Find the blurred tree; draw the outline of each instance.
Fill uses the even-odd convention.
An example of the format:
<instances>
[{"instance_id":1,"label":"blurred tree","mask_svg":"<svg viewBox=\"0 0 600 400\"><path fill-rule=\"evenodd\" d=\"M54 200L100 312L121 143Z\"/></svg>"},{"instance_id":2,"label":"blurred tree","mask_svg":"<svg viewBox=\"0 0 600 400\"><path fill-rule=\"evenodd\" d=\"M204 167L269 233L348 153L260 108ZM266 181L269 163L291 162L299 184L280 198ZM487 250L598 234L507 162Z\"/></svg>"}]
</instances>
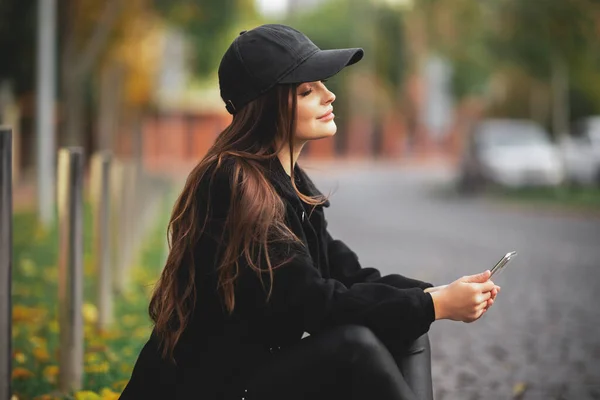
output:
<instances>
[{"instance_id":1,"label":"blurred tree","mask_svg":"<svg viewBox=\"0 0 600 400\"><path fill-rule=\"evenodd\" d=\"M600 41L598 41L600 21L600 3L594 0L579 0L573 1L555 0L533 1L509 0L488 0L476 2L465 0L422 0L415 3L417 8L426 18L428 45L430 49L441 52L454 62L454 91L458 98L474 94L497 97L500 92L505 106L503 111L510 116L522 116L524 112L535 119L553 117L554 132L565 131L571 110L576 115L581 115L583 110L573 109L584 105L589 113L594 103L596 111L600 110ZM569 92L577 94L577 102L572 104L569 100ZM514 106L519 103L529 105L517 111ZM548 113L543 110L549 106L555 111ZM549 92L554 104L546 101ZM493 113L503 113L497 107ZM513 81L521 85L508 85Z\"/></svg>"},{"instance_id":2,"label":"blurred tree","mask_svg":"<svg viewBox=\"0 0 600 400\"><path fill-rule=\"evenodd\" d=\"M488 4L470 0L421 0L415 2L415 6L411 13L410 17L415 19L415 14L419 15L423 20L427 52L438 52L444 57L452 61L454 69L453 78L453 87L454 95L459 99L473 95L483 95L486 90L486 86L494 66L493 51L490 51L488 40L490 15L487 11Z\"/></svg>"},{"instance_id":3,"label":"blurred tree","mask_svg":"<svg viewBox=\"0 0 600 400\"><path fill-rule=\"evenodd\" d=\"M600 42L598 38L598 25L600 21L600 4L594 0L579 0L575 1L551 0L540 2L530 2L514 0L504 0L496 15L500 18L495 37L497 56L521 67L533 76L552 85L553 108L553 130L556 135L562 134L568 130L571 106L569 98L569 87L575 86L588 94L588 98L594 101L600 100ZM596 104L600 111L600 101Z\"/></svg>"},{"instance_id":4,"label":"blurred tree","mask_svg":"<svg viewBox=\"0 0 600 400\"><path fill-rule=\"evenodd\" d=\"M160 65L159 60L163 50L163 40L165 24L153 8L150 0L130 0L123 9L115 25L114 32L96 68L95 91L97 108L97 130L95 147L99 149L114 149L115 145L114 141L122 124L127 125L139 116L143 109L149 106L153 99L153 90L157 72Z\"/></svg>"},{"instance_id":5,"label":"blurred tree","mask_svg":"<svg viewBox=\"0 0 600 400\"><path fill-rule=\"evenodd\" d=\"M59 142L63 145L84 145L85 129L85 97L87 85L92 72L107 44L117 22L123 6L126 2L117 0L95 1L59 0L59 19L61 28L61 35L62 53L60 63L60 67L64 124L63 137Z\"/></svg>"},{"instance_id":6,"label":"blurred tree","mask_svg":"<svg viewBox=\"0 0 600 400\"><path fill-rule=\"evenodd\" d=\"M194 71L199 77L204 77L214 73L222 55L232 39L232 28L241 29L250 29L255 26L249 26L258 19L253 0L153 0L157 10L165 16L167 21L181 28L184 34L188 36L193 52L192 62ZM240 28L242 23L247 24L244 28Z\"/></svg>"}]
</instances>

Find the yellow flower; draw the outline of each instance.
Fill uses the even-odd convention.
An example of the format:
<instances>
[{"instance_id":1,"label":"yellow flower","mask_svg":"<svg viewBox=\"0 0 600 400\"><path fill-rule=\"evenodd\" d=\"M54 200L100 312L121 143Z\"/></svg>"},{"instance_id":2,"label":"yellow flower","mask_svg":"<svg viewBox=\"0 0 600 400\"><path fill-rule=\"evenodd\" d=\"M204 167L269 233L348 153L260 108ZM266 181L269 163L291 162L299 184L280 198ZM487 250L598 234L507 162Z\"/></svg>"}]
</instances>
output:
<instances>
[{"instance_id":1,"label":"yellow flower","mask_svg":"<svg viewBox=\"0 0 600 400\"><path fill-rule=\"evenodd\" d=\"M55 365L50 365L46 367L45 367L43 371L43 375L46 380L51 383L55 383L56 382L56 378L59 372L59 367Z\"/></svg>"},{"instance_id":2,"label":"yellow flower","mask_svg":"<svg viewBox=\"0 0 600 400\"><path fill-rule=\"evenodd\" d=\"M57 320L51 320L48 324L48 328L51 333L58 333L59 331L59 324Z\"/></svg>"},{"instance_id":3,"label":"yellow flower","mask_svg":"<svg viewBox=\"0 0 600 400\"><path fill-rule=\"evenodd\" d=\"M84 368L86 373L104 373L108 372L110 367L108 363L109 362L101 362L103 363L89 365Z\"/></svg>"},{"instance_id":4,"label":"yellow flower","mask_svg":"<svg viewBox=\"0 0 600 400\"><path fill-rule=\"evenodd\" d=\"M46 347L47 341L46 339L38 336L32 336L29 341L30 341L31 344L36 347Z\"/></svg>"},{"instance_id":5,"label":"yellow flower","mask_svg":"<svg viewBox=\"0 0 600 400\"><path fill-rule=\"evenodd\" d=\"M27 258L22 258L19 267L25 277L35 277L37 273L37 269L35 264L31 259Z\"/></svg>"},{"instance_id":6,"label":"yellow flower","mask_svg":"<svg viewBox=\"0 0 600 400\"><path fill-rule=\"evenodd\" d=\"M18 362L16 363L22 364L26 362L26 358L25 354L19 351L16 351L14 354L14 359Z\"/></svg>"},{"instance_id":7,"label":"yellow flower","mask_svg":"<svg viewBox=\"0 0 600 400\"><path fill-rule=\"evenodd\" d=\"M150 330L149 328L145 326L141 326L141 327L136 328L133 333L132 336L137 339L146 339L150 334Z\"/></svg>"},{"instance_id":8,"label":"yellow flower","mask_svg":"<svg viewBox=\"0 0 600 400\"><path fill-rule=\"evenodd\" d=\"M102 330L98 332L98 338L101 339L115 339L121 337L122 333L114 329L109 329L107 330Z\"/></svg>"},{"instance_id":9,"label":"yellow flower","mask_svg":"<svg viewBox=\"0 0 600 400\"><path fill-rule=\"evenodd\" d=\"M100 396L102 400L118 400L118 399L120 395L119 393L114 392L107 388L105 388L100 392Z\"/></svg>"},{"instance_id":10,"label":"yellow flower","mask_svg":"<svg viewBox=\"0 0 600 400\"><path fill-rule=\"evenodd\" d=\"M85 303L82 307L82 310L83 318L86 323L93 324L98 320L98 313L97 309L95 305L89 303Z\"/></svg>"},{"instance_id":11,"label":"yellow flower","mask_svg":"<svg viewBox=\"0 0 600 400\"><path fill-rule=\"evenodd\" d=\"M32 372L24 368L18 367L13 369L12 374L12 379L27 379L33 377L34 375Z\"/></svg>"},{"instance_id":12,"label":"yellow flower","mask_svg":"<svg viewBox=\"0 0 600 400\"><path fill-rule=\"evenodd\" d=\"M108 360L114 363L115 362L119 360L119 356L114 352L110 350L107 350L105 353Z\"/></svg>"},{"instance_id":13,"label":"yellow flower","mask_svg":"<svg viewBox=\"0 0 600 400\"><path fill-rule=\"evenodd\" d=\"M75 393L75 400L102 400L100 396L97 394L91 391L81 391Z\"/></svg>"},{"instance_id":14,"label":"yellow flower","mask_svg":"<svg viewBox=\"0 0 600 400\"><path fill-rule=\"evenodd\" d=\"M98 362L102 359L101 358L98 353L92 352L91 353L87 353L84 357L86 365L87 364L93 364Z\"/></svg>"},{"instance_id":15,"label":"yellow flower","mask_svg":"<svg viewBox=\"0 0 600 400\"><path fill-rule=\"evenodd\" d=\"M46 347L45 346L43 347L35 347L33 350L33 355L36 360L40 362L45 362L49 361L50 357L50 356Z\"/></svg>"}]
</instances>

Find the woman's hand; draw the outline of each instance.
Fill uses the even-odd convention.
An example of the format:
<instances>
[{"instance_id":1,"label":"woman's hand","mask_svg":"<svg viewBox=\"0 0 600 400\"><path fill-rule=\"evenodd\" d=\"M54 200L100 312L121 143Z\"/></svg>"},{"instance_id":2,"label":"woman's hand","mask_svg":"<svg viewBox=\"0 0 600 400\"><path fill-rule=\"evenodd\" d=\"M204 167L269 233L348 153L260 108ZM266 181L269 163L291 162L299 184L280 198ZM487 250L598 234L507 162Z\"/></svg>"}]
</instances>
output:
<instances>
[{"instance_id":1,"label":"woman's hand","mask_svg":"<svg viewBox=\"0 0 600 400\"><path fill-rule=\"evenodd\" d=\"M489 279L491 271L487 270L484 272L476 275L466 276L460 278L448 285L440 287L438 290L430 291L434 304L436 319L448 319L470 323L480 318L487 309L492 305L497 294L500 288Z\"/></svg>"}]
</instances>

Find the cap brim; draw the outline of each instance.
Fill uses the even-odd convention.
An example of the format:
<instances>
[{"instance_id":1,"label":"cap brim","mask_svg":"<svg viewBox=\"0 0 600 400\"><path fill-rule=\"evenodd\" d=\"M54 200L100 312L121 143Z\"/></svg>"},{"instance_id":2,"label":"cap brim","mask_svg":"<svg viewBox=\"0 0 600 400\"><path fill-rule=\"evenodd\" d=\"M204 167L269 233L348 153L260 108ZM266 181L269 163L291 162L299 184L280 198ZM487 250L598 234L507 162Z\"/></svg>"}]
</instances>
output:
<instances>
[{"instance_id":1,"label":"cap brim","mask_svg":"<svg viewBox=\"0 0 600 400\"><path fill-rule=\"evenodd\" d=\"M336 74L345 67L354 64L363 58L364 52L361 48L320 50L308 58L280 80L279 83L297 83L317 81L327 79Z\"/></svg>"}]
</instances>

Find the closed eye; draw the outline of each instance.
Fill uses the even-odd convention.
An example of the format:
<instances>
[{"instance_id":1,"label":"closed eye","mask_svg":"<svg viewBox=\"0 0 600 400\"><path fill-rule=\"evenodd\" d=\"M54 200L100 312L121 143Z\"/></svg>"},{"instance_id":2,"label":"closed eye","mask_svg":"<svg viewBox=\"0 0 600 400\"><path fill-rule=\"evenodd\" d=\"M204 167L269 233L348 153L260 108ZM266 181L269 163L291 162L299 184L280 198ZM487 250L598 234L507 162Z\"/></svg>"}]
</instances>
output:
<instances>
[{"instance_id":1,"label":"closed eye","mask_svg":"<svg viewBox=\"0 0 600 400\"><path fill-rule=\"evenodd\" d=\"M304 97L305 97L309 95L311 92L312 94L313 89L311 88L306 91L299 94ZM329 80L326 79L319 81L324 84L324 83L328 81Z\"/></svg>"}]
</instances>

